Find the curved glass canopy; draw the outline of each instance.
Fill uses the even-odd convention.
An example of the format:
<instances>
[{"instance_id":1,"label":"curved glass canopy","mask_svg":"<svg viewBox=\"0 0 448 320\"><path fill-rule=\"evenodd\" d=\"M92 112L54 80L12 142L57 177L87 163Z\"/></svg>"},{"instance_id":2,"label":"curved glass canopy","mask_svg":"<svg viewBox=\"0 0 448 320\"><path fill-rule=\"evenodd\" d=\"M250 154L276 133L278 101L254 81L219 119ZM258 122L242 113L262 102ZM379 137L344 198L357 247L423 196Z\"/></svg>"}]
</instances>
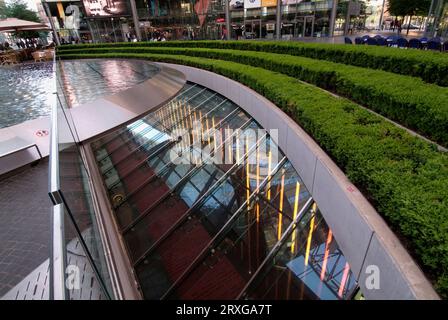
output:
<instances>
[{"instance_id":1,"label":"curved glass canopy","mask_svg":"<svg viewBox=\"0 0 448 320\"><path fill-rule=\"evenodd\" d=\"M231 101L213 91L193 83L188 83L181 92L168 103L150 114L91 143L111 204L144 298L153 299L344 299L352 297L356 284L353 274L332 233L299 175L276 144L277 136L275 131L267 132L249 115Z\"/></svg>"}]
</instances>

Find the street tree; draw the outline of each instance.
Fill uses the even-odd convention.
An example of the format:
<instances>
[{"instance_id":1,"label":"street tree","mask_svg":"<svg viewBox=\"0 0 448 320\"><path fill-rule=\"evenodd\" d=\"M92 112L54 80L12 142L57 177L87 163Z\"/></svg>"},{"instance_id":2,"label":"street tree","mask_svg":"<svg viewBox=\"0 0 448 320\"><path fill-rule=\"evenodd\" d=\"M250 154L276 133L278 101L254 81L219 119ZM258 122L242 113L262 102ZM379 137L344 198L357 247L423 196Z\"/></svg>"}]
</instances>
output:
<instances>
[{"instance_id":1,"label":"street tree","mask_svg":"<svg viewBox=\"0 0 448 320\"><path fill-rule=\"evenodd\" d=\"M413 16L422 16L427 14L432 0L388 0L388 10L391 15L396 16L400 16L404 17L409 16L411 21ZM410 26L410 21L409 23L407 29L407 35L409 32Z\"/></svg>"}]
</instances>

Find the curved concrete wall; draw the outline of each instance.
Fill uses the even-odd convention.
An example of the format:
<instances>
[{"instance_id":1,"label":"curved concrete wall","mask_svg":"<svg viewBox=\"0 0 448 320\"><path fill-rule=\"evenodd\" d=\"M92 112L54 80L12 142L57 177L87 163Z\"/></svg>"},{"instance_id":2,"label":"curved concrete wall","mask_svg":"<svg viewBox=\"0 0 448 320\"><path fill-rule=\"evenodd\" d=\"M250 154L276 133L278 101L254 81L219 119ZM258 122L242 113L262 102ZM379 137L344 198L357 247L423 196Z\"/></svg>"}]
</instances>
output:
<instances>
[{"instance_id":1,"label":"curved concrete wall","mask_svg":"<svg viewBox=\"0 0 448 320\"><path fill-rule=\"evenodd\" d=\"M435 299L439 298L422 272L377 212L324 151L315 143L313 139L281 110L268 100L249 88L235 81L208 71L181 65L158 63L163 66L168 66L185 74L188 80L210 88L236 103L249 113L266 129L279 129L279 145L291 162L316 200L327 223L332 230L339 245L348 261L365 297L369 299ZM370 276L369 266L377 266L379 271L379 289L371 288L366 282Z\"/></svg>"}]
</instances>

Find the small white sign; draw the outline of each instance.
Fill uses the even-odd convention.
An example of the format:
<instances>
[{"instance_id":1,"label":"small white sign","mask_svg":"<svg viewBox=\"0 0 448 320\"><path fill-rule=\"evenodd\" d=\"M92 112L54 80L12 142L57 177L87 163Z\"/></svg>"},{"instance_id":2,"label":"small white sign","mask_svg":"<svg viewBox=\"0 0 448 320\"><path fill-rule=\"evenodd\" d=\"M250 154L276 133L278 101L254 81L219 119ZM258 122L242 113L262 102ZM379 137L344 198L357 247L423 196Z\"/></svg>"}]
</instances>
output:
<instances>
[{"instance_id":1,"label":"small white sign","mask_svg":"<svg viewBox=\"0 0 448 320\"><path fill-rule=\"evenodd\" d=\"M248 9L253 8L257 8L261 7L261 0L244 0L244 8Z\"/></svg>"}]
</instances>

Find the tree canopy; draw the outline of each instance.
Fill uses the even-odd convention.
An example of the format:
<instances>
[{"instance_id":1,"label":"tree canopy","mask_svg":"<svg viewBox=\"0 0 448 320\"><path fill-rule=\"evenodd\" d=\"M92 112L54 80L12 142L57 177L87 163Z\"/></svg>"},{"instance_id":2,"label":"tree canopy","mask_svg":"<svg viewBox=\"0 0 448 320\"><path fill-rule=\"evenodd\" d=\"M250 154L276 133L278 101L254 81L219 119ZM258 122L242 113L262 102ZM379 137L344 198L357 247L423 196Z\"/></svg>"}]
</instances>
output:
<instances>
[{"instance_id":1,"label":"tree canopy","mask_svg":"<svg viewBox=\"0 0 448 320\"><path fill-rule=\"evenodd\" d=\"M27 4L22 0L14 0L11 2L7 3L3 6L0 7L0 18L16 18L29 21L37 22L41 22L38 14L34 11L29 9Z\"/></svg>"},{"instance_id":2,"label":"tree canopy","mask_svg":"<svg viewBox=\"0 0 448 320\"><path fill-rule=\"evenodd\" d=\"M423 15L427 15L431 2L431 0L388 0L388 10L391 15L396 16L410 16Z\"/></svg>"},{"instance_id":3,"label":"tree canopy","mask_svg":"<svg viewBox=\"0 0 448 320\"><path fill-rule=\"evenodd\" d=\"M5 4L4 5L0 4L0 19L9 18L15 18L30 21L37 22L41 22L41 20L36 12L28 8L28 5L22 0L14 0L10 2ZM34 31L28 31L19 33L24 37L37 37L39 32Z\"/></svg>"}]
</instances>

